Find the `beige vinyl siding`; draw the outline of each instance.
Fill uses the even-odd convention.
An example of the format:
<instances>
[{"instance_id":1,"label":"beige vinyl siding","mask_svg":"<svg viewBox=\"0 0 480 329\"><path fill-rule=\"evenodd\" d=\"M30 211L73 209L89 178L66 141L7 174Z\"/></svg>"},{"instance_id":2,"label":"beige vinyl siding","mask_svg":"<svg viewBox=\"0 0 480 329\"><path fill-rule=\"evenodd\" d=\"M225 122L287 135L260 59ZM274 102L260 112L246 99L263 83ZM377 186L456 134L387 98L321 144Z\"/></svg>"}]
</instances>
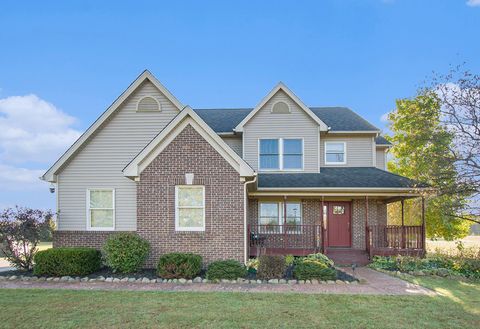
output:
<instances>
[{"instance_id":1,"label":"beige vinyl siding","mask_svg":"<svg viewBox=\"0 0 480 329\"><path fill-rule=\"evenodd\" d=\"M386 170L386 149L384 148L378 148L377 146L376 151L376 167L383 170Z\"/></svg>"},{"instance_id":2,"label":"beige vinyl siding","mask_svg":"<svg viewBox=\"0 0 480 329\"><path fill-rule=\"evenodd\" d=\"M227 145L229 145L233 150L236 153L241 157L242 157L242 138L237 136L233 137L228 137L222 136L223 141L225 141Z\"/></svg>"},{"instance_id":3,"label":"beige vinyl siding","mask_svg":"<svg viewBox=\"0 0 480 329\"><path fill-rule=\"evenodd\" d=\"M147 80L136 90L112 116L91 138L62 170L58 176L58 207L59 213L58 230L85 230L87 226L86 213L86 189L91 188L115 188L115 230L136 230L136 183L123 176L122 170L143 148L147 143L171 121L178 112L175 106L151 83ZM161 111L136 112L137 101L147 95L156 97L161 106Z\"/></svg>"},{"instance_id":4,"label":"beige vinyl siding","mask_svg":"<svg viewBox=\"0 0 480 329\"><path fill-rule=\"evenodd\" d=\"M286 94L282 91L278 91L244 126L243 139L244 160L251 165L254 170L258 170L258 140L264 138L303 138L304 142L304 172L318 172L319 167L318 160L319 127L317 123L311 118ZM278 101L284 101L289 105L291 112L287 114L275 113L271 113L271 107Z\"/></svg>"},{"instance_id":5,"label":"beige vinyl siding","mask_svg":"<svg viewBox=\"0 0 480 329\"><path fill-rule=\"evenodd\" d=\"M334 167L374 167L374 149L375 145L372 136L374 135L352 135L348 134L342 135L327 134L321 136L320 152L321 162L321 166ZM325 164L325 142L346 142L346 164L342 165L331 165Z\"/></svg>"}]
</instances>

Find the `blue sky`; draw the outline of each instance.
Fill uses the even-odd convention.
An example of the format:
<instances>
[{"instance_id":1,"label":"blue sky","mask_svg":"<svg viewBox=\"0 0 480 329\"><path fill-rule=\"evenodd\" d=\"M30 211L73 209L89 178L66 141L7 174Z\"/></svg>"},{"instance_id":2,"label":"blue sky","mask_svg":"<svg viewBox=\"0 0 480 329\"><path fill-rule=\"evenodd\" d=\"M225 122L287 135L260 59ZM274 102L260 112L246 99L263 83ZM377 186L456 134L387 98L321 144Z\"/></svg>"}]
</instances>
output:
<instances>
[{"instance_id":1,"label":"blue sky","mask_svg":"<svg viewBox=\"0 0 480 329\"><path fill-rule=\"evenodd\" d=\"M148 68L182 103L197 107L253 107L279 80L285 83L309 106L347 105L381 128L386 128L381 116L394 108L395 99L414 95L415 91L432 72L446 72L450 66L465 62L470 70L480 73L480 0L422 1L415 0L259 1L206 1L34 1L3 1L0 7L0 153L0 208L16 204L44 208L55 208L55 197L48 192L48 186L36 178L99 116L142 70Z\"/></svg>"}]
</instances>

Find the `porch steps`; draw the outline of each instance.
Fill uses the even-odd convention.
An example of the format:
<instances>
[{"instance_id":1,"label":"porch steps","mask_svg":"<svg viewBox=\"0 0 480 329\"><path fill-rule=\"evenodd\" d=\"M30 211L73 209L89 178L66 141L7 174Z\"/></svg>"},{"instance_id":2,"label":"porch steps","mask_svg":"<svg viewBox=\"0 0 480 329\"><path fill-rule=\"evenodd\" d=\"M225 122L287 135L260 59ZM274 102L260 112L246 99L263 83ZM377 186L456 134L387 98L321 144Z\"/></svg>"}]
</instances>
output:
<instances>
[{"instance_id":1,"label":"porch steps","mask_svg":"<svg viewBox=\"0 0 480 329\"><path fill-rule=\"evenodd\" d=\"M347 249L327 248L327 256L333 260L336 265L343 266L350 266L353 264L360 266L364 266L370 263L369 256L365 250Z\"/></svg>"}]
</instances>

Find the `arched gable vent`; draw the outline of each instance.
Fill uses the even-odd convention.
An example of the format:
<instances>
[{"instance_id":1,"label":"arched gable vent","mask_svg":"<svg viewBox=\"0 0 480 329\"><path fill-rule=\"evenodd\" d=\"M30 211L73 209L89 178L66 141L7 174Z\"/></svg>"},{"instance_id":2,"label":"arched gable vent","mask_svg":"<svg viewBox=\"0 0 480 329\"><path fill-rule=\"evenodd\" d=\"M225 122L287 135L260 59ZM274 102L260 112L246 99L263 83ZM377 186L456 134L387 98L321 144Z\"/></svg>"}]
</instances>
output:
<instances>
[{"instance_id":1,"label":"arched gable vent","mask_svg":"<svg viewBox=\"0 0 480 329\"><path fill-rule=\"evenodd\" d=\"M274 113L290 113L290 108L288 104L282 101L279 101L274 104L273 104L271 112Z\"/></svg>"},{"instance_id":2,"label":"arched gable vent","mask_svg":"<svg viewBox=\"0 0 480 329\"><path fill-rule=\"evenodd\" d=\"M137 111L160 111L161 109L159 102L153 97L149 96L145 96L138 101L137 107Z\"/></svg>"}]
</instances>

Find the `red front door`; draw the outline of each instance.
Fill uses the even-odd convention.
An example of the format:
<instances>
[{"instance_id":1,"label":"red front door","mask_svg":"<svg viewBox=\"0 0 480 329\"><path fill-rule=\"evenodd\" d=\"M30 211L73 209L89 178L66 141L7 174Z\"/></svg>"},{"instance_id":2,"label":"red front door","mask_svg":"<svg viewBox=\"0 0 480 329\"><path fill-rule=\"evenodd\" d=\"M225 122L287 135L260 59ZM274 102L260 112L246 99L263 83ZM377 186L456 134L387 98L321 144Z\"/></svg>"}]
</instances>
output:
<instances>
[{"instance_id":1,"label":"red front door","mask_svg":"<svg viewBox=\"0 0 480 329\"><path fill-rule=\"evenodd\" d=\"M351 247L351 230L350 225L351 219L350 202L328 202L328 222L327 226L328 234L328 247Z\"/></svg>"}]
</instances>

